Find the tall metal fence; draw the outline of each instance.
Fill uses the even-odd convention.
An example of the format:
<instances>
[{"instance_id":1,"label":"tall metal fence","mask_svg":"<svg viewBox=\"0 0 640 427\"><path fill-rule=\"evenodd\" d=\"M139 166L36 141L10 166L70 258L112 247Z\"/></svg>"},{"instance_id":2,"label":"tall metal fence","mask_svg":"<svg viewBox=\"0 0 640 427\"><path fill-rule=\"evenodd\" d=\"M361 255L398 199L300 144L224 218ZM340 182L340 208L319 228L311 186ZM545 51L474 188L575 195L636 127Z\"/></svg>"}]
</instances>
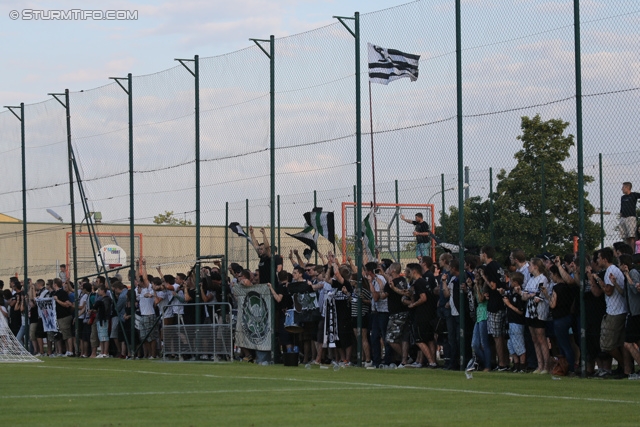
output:
<instances>
[{"instance_id":1,"label":"tall metal fence","mask_svg":"<svg viewBox=\"0 0 640 427\"><path fill-rule=\"evenodd\" d=\"M165 246L186 238L194 243L181 250L182 260L194 260L197 254L198 226L225 225L230 222L270 228L271 219L271 153L275 163L275 192L279 201L274 225L303 229L303 214L316 206L335 212L338 224L341 202L352 202L357 179L354 38L339 21L308 32L274 40L275 148L270 150L270 60L258 45L217 57L195 58L158 73L116 81L105 79L105 86L69 94L70 136L89 210L102 213L102 224L150 224L159 213L172 212L174 218L190 223L179 235L166 235ZM456 40L454 2L418 1L360 16L360 56L362 113L362 203L367 206L374 200L372 176L375 163L375 196L378 203L435 203L439 225L441 211L457 205ZM542 120L559 119L571 123L565 133L576 134L576 103L573 8L562 3L531 1L488 6L483 3L464 3L461 12L462 104L464 163L469 169L468 196L488 200L492 188L496 191L499 170L509 171L517 164L514 155L521 147L521 117L540 115ZM635 180L640 159L638 110L640 89L640 55L638 29L640 9L634 0L583 3L581 12L584 172L595 179L586 185L587 199L603 216L605 245L617 240L616 226L621 182ZM71 231L71 202L67 124L65 107L52 98L24 106L25 186L22 182L20 121L9 111L0 112L1 213L30 223L50 223L31 232L27 226L27 260L7 262L23 252L23 235L13 229L0 231L0 277L23 272L26 266L43 264L33 256L51 232ZM367 84L366 42L421 55L418 81L403 79L386 86ZM228 236L230 261L256 263L256 259L241 238ZM86 221L78 186L73 185L75 224ZM567 170L578 170L575 145L563 164ZM129 86L131 90L133 151L129 147ZM280 252L286 255L293 243L280 241ZM46 213L49 208L63 218L62 224ZM159 256L149 264L171 262ZM268 42L260 45L269 52ZM599 214L591 218L599 224Z\"/></svg>"}]
</instances>

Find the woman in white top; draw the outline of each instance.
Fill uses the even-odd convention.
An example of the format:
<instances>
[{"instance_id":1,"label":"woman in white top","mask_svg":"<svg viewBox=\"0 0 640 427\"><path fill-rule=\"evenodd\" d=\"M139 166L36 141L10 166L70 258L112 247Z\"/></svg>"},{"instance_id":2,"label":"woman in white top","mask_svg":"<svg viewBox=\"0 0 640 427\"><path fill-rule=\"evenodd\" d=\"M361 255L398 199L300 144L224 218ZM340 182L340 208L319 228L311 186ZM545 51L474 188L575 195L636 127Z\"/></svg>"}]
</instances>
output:
<instances>
[{"instance_id":1,"label":"woman in white top","mask_svg":"<svg viewBox=\"0 0 640 427\"><path fill-rule=\"evenodd\" d=\"M536 353L538 364L538 368L533 372L537 374L548 374L547 368L549 360L549 351L545 334L547 317L549 312L549 281L547 277L547 271L541 259L537 258L532 258L529 264L529 271L532 276L521 291L522 300L527 301L525 318L530 330Z\"/></svg>"}]
</instances>

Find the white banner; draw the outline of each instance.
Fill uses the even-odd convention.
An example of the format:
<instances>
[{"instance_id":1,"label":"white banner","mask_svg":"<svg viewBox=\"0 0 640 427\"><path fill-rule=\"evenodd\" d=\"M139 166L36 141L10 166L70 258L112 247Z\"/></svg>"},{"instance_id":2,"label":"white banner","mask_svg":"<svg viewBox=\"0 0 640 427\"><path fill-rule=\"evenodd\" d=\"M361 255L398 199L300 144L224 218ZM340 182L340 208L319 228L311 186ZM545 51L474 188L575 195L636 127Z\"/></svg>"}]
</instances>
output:
<instances>
[{"instance_id":1,"label":"white banner","mask_svg":"<svg viewBox=\"0 0 640 427\"><path fill-rule=\"evenodd\" d=\"M272 330L271 325L271 294L267 284L261 284L248 287L238 284L233 287L232 292L236 299L238 309L235 340L238 347L263 351L271 351Z\"/></svg>"},{"instance_id":2,"label":"white banner","mask_svg":"<svg viewBox=\"0 0 640 427\"><path fill-rule=\"evenodd\" d=\"M38 309L38 313L43 322L43 327L45 332L58 332L58 326L55 308L55 302L53 298L36 298L36 302Z\"/></svg>"}]
</instances>

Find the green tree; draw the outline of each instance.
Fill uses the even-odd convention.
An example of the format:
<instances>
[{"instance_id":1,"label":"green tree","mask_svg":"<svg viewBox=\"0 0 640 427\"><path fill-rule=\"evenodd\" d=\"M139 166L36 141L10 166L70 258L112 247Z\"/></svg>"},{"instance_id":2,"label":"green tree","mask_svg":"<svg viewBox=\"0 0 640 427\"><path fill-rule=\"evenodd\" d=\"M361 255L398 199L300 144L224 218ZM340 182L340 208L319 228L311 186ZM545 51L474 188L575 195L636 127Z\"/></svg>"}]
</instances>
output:
<instances>
[{"instance_id":1,"label":"green tree","mask_svg":"<svg viewBox=\"0 0 640 427\"><path fill-rule=\"evenodd\" d=\"M173 216L174 211L166 211L154 217L153 223L157 224L172 225L188 226L192 225L192 221L185 219L179 219Z\"/></svg>"},{"instance_id":2,"label":"green tree","mask_svg":"<svg viewBox=\"0 0 640 427\"><path fill-rule=\"evenodd\" d=\"M577 235L579 222L578 203L577 172L565 169L562 164L570 155L569 150L575 144L573 135L563 135L569 123L558 119L544 121L537 115L532 118L524 116L521 123L522 135L516 137L523 143L523 148L514 155L518 165L508 173L503 169L497 176L498 180L494 209L497 246L505 250L517 247L521 248L530 255L538 254L545 248L552 253L563 254L572 251L572 236ZM584 208L586 249L594 248L598 244L599 228L590 218L595 209L587 199L585 192ZM585 184L593 181L592 176L584 176ZM542 180L543 172L545 184L543 203Z\"/></svg>"},{"instance_id":3,"label":"green tree","mask_svg":"<svg viewBox=\"0 0 640 427\"><path fill-rule=\"evenodd\" d=\"M577 235L579 226L577 172L564 169L562 162L569 158L569 150L574 144L573 135L563 135L569 123L555 118L544 122L538 114L534 118L522 117L521 128L523 133L518 137L524 147L514 155L517 164L508 174L503 168L497 176L498 182L494 198L494 233L498 259L503 259L511 249L520 248L531 256L541 253L546 244L546 250L558 255L573 252L572 236ZM490 201L474 197L465 201L465 247L476 254L480 247L490 243ZM437 228L437 234L443 241L458 244L458 208L452 206L440 221L447 234L442 233L442 227ZM585 198L585 233L587 251L595 248L599 242L599 225L589 220L595 209ZM542 204L542 173L544 167L546 201ZM592 176L584 176L585 184L593 181ZM543 240L543 218L546 230L546 240Z\"/></svg>"}]
</instances>

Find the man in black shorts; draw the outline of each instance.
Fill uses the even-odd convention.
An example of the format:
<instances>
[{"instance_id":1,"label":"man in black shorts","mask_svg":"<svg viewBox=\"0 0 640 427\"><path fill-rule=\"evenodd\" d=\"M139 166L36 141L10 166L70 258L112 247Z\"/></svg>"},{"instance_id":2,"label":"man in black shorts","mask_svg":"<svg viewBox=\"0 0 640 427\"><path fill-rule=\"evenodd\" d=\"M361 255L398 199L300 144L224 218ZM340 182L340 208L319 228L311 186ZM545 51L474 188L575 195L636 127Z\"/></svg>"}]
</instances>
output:
<instances>
[{"instance_id":1,"label":"man in black shorts","mask_svg":"<svg viewBox=\"0 0 640 427\"><path fill-rule=\"evenodd\" d=\"M413 292L412 300L405 300L404 302L411 311L412 323L412 332L414 340L427 359L430 367L436 367L435 356L430 347L429 343L434 341L434 332L432 324L430 320L435 317L435 313L431 313L432 309L432 305L427 303L429 293L426 282L422 277L422 268L418 263L413 263L408 265L413 282L412 286Z\"/></svg>"}]
</instances>

